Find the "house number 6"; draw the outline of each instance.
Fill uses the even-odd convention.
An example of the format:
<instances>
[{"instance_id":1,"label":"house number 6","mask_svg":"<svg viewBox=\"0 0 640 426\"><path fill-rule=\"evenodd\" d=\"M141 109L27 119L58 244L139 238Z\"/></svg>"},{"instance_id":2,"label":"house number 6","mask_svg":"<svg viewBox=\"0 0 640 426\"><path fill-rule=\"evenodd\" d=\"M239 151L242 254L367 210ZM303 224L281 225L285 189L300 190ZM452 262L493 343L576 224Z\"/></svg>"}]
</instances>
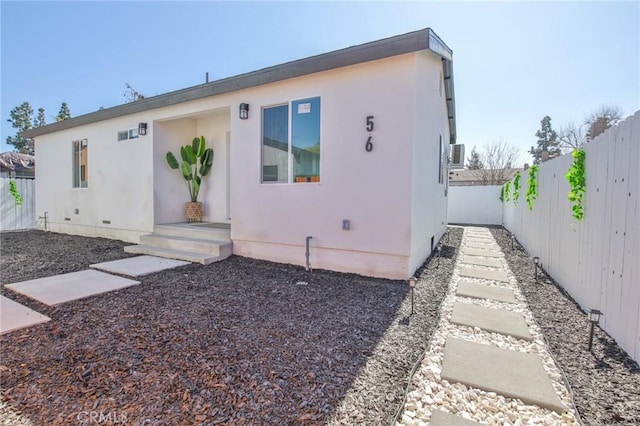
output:
<instances>
[{"instance_id":1,"label":"house number 6","mask_svg":"<svg viewBox=\"0 0 640 426\"><path fill-rule=\"evenodd\" d=\"M374 130L374 116L371 115L366 117L366 131L371 132ZM373 149L372 135L370 134L365 145L365 150L370 153Z\"/></svg>"}]
</instances>

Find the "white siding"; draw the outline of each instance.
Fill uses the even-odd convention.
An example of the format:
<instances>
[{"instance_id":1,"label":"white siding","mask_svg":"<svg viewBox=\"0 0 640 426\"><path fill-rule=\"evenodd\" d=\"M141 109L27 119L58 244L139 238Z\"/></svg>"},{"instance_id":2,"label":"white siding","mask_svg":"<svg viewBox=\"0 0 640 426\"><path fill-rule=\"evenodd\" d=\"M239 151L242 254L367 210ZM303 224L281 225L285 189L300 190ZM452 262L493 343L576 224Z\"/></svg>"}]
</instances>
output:
<instances>
[{"instance_id":1,"label":"white siding","mask_svg":"<svg viewBox=\"0 0 640 426\"><path fill-rule=\"evenodd\" d=\"M561 284L584 309L597 308L605 314L600 324L636 361L640 361L640 210L639 203L640 181L638 170L640 159L640 111L586 145L586 175L585 216L583 222L572 219L570 203L567 198L570 188L565 176L572 162L571 154L541 164L539 176L539 195L533 210L529 211L525 201L515 208L512 203L505 203L505 226L512 231L532 256L539 256L545 269ZM527 188L525 171L523 176L522 201Z\"/></svg>"}]
</instances>

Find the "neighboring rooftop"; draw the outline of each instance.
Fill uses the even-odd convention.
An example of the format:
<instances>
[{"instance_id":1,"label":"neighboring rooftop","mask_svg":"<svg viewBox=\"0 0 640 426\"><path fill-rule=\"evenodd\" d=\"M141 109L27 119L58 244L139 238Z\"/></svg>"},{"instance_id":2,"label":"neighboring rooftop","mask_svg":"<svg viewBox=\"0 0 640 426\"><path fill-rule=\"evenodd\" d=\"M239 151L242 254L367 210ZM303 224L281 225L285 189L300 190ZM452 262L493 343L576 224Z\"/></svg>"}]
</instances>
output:
<instances>
[{"instance_id":1,"label":"neighboring rooftop","mask_svg":"<svg viewBox=\"0 0 640 426\"><path fill-rule=\"evenodd\" d=\"M515 176L517 172L522 172L523 168L510 168L506 169L479 169L475 170L459 169L453 169L449 171L449 182L451 186L493 185L503 185L506 181L510 180Z\"/></svg>"},{"instance_id":2,"label":"neighboring rooftop","mask_svg":"<svg viewBox=\"0 0 640 426\"><path fill-rule=\"evenodd\" d=\"M34 178L35 170L35 157L31 155L14 152L7 152L0 154L0 176L4 176L28 178Z\"/></svg>"},{"instance_id":3,"label":"neighboring rooftop","mask_svg":"<svg viewBox=\"0 0 640 426\"><path fill-rule=\"evenodd\" d=\"M271 67L147 98L133 102L101 110L26 131L22 134L27 138L31 138L79 126L185 102L306 75L422 50L430 50L442 58L448 116L450 128L450 143L455 143L456 136L455 105L452 60L452 50L429 28L416 31L298 60Z\"/></svg>"}]
</instances>

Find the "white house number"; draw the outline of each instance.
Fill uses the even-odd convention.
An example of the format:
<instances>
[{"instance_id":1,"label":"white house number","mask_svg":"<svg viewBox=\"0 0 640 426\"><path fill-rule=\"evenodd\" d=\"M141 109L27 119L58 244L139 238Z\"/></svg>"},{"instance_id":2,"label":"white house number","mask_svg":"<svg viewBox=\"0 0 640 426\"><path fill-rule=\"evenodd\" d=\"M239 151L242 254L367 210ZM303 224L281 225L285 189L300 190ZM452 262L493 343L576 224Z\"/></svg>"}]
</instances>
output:
<instances>
[{"instance_id":1,"label":"white house number","mask_svg":"<svg viewBox=\"0 0 640 426\"><path fill-rule=\"evenodd\" d=\"M365 145L365 150L370 153L373 149L372 135L371 133L374 129L374 120L373 122L374 116L372 115L366 117L366 129L369 133L369 135Z\"/></svg>"}]
</instances>

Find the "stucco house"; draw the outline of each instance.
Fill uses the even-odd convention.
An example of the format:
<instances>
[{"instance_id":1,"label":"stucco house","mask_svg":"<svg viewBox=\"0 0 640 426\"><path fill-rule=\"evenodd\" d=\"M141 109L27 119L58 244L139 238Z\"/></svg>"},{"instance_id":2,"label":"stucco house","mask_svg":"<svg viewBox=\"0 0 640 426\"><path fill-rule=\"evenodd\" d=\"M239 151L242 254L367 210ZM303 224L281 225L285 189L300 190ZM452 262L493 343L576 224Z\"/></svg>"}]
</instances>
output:
<instances>
[{"instance_id":1,"label":"stucco house","mask_svg":"<svg viewBox=\"0 0 640 426\"><path fill-rule=\"evenodd\" d=\"M447 152L456 137L452 52L430 28L420 30L108 108L25 132L26 137L34 138L38 160L36 206L38 216L47 211L49 229L56 232L113 238L146 245L168 224L184 224L183 205L189 199L182 176L166 164L165 155L203 134L215 152L212 173L205 179L200 193L205 209L204 224L190 226L190 237L208 239L207 231L225 227L228 252L248 257L387 278L406 279L423 263L447 229Z\"/></svg>"}]
</instances>

